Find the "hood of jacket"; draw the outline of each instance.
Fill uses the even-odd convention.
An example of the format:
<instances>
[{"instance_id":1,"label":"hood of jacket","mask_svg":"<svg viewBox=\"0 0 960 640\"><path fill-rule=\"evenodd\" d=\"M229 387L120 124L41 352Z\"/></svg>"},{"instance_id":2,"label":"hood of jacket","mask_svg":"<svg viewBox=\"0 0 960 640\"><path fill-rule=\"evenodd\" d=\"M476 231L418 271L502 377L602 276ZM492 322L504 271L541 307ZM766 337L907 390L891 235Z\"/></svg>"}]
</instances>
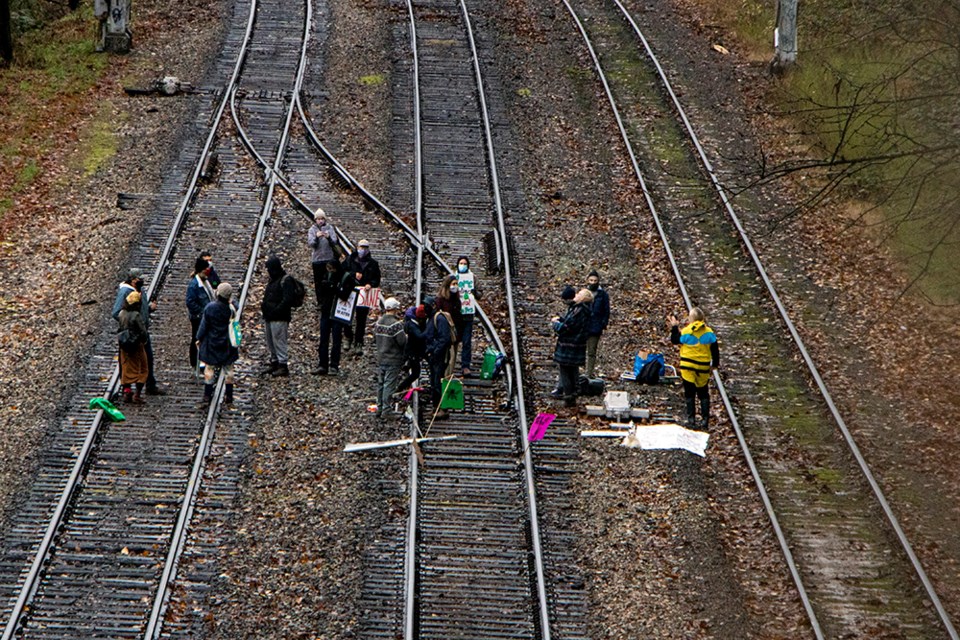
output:
<instances>
[{"instance_id":1,"label":"hood of jacket","mask_svg":"<svg viewBox=\"0 0 960 640\"><path fill-rule=\"evenodd\" d=\"M271 256L266 262L266 267L271 280L275 280L283 277L286 273L282 266L281 260L275 256Z\"/></svg>"}]
</instances>

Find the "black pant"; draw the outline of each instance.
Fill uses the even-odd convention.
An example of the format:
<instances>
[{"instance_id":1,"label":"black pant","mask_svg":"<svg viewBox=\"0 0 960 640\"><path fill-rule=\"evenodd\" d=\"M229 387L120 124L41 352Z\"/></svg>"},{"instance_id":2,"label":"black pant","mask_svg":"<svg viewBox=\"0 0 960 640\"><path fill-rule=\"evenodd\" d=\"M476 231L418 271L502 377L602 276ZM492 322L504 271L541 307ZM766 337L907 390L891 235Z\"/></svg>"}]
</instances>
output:
<instances>
[{"instance_id":1,"label":"black pant","mask_svg":"<svg viewBox=\"0 0 960 640\"><path fill-rule=\"evenodd\" d=\"M344 329L348 342L362 348L367 320L370 310L368 307L355 307L355 328L348 326Z\"/></svg>"},{"instance_id":2,"label":"black pant","mask_svg":"<svg viewBox=\"0 0 960 640\"><path fill-rule=\"evenodd\" d=\"M709 386L707 385L700 387L695 386L695 384L684 379L683 384L684 395L686 404L687 416L690 421L694 420L696 416L695 405L695 399L699 397L700 403L700 411L701 417L706 423L709 419L710 409Z\"/></svg>"},{"instance_id":3,"label":"black pant","mask_svg":"<svg viewBox=\"0 0 960 640\"><path fill-rule=\"evenodd\" d=\"M321 314L320 325L319 366L322 369L334 368L339 369L341 357L343 335L344 331L347 327L344 323L334 320L329 314ZM331 337L332 335L332 350L330 347Z\"/></svg>"},{"instance_id":4,"label":"black pant","mask_svg":"<svg viewBox=\"0 0 960 640\"><path fill-rule=\"evenodd\" d=\"M579 365L571 365L559 364L559 371L560 385L563 395L566 400L575 400L577 393L577 386L579 375Z\"/></svg>"},{"instance_id":5,"label":"black pant","mask_svg":"<svg viewBox=\"0 0 960 640\"><path fill-rule=\"evenodd\" d=\"M196 317L198 318L191 317L190 319L192 331L189 349L189 355L191 367L195 369L198 363L198 348L196 344L198 330L202 319L202 317Z\"/></svg>"},{"instance_id":6,"label":"black pant","mask_svg":"<svg viewBox=\"0 0 960 640\"><path fill-rule=\"evenodd\" d=\"M438 353L431 354L429 358L430 372L431 398L435 407L439 405L442 395L442 381L448 363L449 355L449 346Z\"/></svg>"},{"instance_id":7,"label":"black pant","mask_svg":"<svg viewBox=\"0 0 960 640\"><path fill-rule=\"evenodd\" d=\"M421 364L421 357L417 356L408 356L406 362L405 367L409 370L409 374L402 380L398 386L398 390L404 390L409 388L415 384L419 379L422 371Z\"/></svg>"},{"instance_id":8,"label":"black pant","mask_svg":"<svg viewBox=\"0 0 960 640\"><path fill-rule=\"evenodd\" d=\"M324 304L321 294L321 284L326 277L327 272L326 269L326 263L322 262L312 262L312 267L314 279L315 293L319 307L323 310Z\"/></svg>"},{"instance_id":9,"label":"black pant","mask_svg":"<svg viewBox=\"0 0 960 640\"><path fill-rule=\"evenodd\" d=\"M148 338L145 344L145 349L148 361L148 375L146 383L146 386L148 390L157 388L157 382L154 373L154 357L151 340L148 335Z\"/></svg>"}]
</instances>

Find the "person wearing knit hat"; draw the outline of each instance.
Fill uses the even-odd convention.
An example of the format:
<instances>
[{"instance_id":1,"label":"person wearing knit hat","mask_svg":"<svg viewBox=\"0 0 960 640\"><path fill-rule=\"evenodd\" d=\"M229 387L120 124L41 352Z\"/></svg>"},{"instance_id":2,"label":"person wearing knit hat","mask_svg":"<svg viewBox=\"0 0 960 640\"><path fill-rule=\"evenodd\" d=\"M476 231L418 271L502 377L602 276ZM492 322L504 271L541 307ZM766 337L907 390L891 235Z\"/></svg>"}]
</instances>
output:
<instances>
[{"instance_id":1,"label":"person wearing knit hat","mask_svg":"<svg viewBox=\"0 0 960 640\"><path fill-rule=\"evenodd\" d=\"M579 366L585 363L586 355L587 327L591 316L590 306L593 301L593 294L587 289L581 289L574 297L574 303L563 317L553 317L552 326L557 339L553 360L558 364L561 386L561 391L565 406L572 407L576 405L578 390Z\"/></svg>"},{"instance_id":2,"label":"person wearing knit hat","mask_svg":"<svg viewBox=\"0 0 960 640\"><path fill-rule=\"evenodd\" d=\"M586 359L586 367L585 374L588 379L594 379L600 339L608 325L610 316L610 299L606 290L601 286L599 273L595 270L591 270L587 278L587 288L594 296L591 306L591 312L590 321L587 328Z\"/></svg>"},{"instance_id":3,"label":"person wearing knit hat","mask_svg":"<svg viewBox=\"0 0 960 640\"><path fill-rule=\"evenodd\" d=\"M336 259L345 253L340 244L335 227L331 224L322 208L317 208L314 214L314 221L308 231L308 245L311 250L311 262L314 278L315 294L320 305L324 296L323 283L326 278L326 263L331 260Z\"/></svg>"},{"instance_id":4,"label":"person wearing knit hat","mask_svg":"<svg viewBox=\"0 0 960 640\"><path fill-rule=\"evenodd\" d=\"M191 368L196 369L199 363L196 344L197 334L204 310L208 304L214 300L215 296L214 288L210 280L211 267L209 261L202 257L198 257L195 261L193 272L187 287L185 301L191 326L191 338L189 344L189 360Z\"/></svg>"},{"instance_id":5,"label":"person wearing knit hat","mask_svg":"<svg viewBox=\"0 0 960 640\"><path fill-rule=\"evenodd\" d=\"M382 418L390 405L392 396L396 390L402 367L405 361L405 348L407 341L407 335L404 330L404 324L399 318L400 303L395 297L389 297L384 302L384 312L375 324L374 333L378 365L377 409L376 414L378 418Z\"/></svg>"},{"instance_id":6,"label":"person wearing knit hat","mask_svg":"<svg viewBox=\"0 0 960 640\"><path fill-rule=\"evenodd\" d=\"M229 339L230 325L237 312L229 302L233 292L231 284L221 283L217 288L215 299L205 307L197 334L197 344L199 359L204 365L204 393L201 407L208 406L213 396L216 369L220 369L225 377L226 388L223 403L230 404L234 399L234 363L239 359L239 352L237 347L232 346Z\"/></svg>"},{"instance_id":7,"label":"person wearing knit hat","mask_svg":"<svg viewBox=\"0 0 960 640\"><path fill-rule=\"evenodd\" d=\"M111 312L111 316L119 322L120 315L124 308L127 296L134 291L139 292L141 299L139 307L141 316L147 333L148 338L144 347L146 352L148 371L146 385L146 394L151 395L162 395L166 393L158 387L154 374L154 357L151 342L149 338L150 315L157 307L156 301L151 301L147 290L144 286L143 271L135 267L128 270L124 281L119 283ZM121 378L123 377L122 366L121 362Z\"/></svg>"},{"instance_id":8,"label":"person wearing knit hat","mask_svg":"<svg viewBox=\"0 0 960 640\"><path fill-rule=\"evenodd\" d=\"M149 368L145 346L149 338L148 331L141 314L141 294L134 289L125 296L122 309L118 316L120 330L118 335L119 357L123 398L126 402L143 403L142 393L148 377Z\"/></svg>"},{"instance_id":9,"label":"person wearing knit hat","mask_svg":"<svg viewBox=\"0 0 960 640\"><path fill-rule=\"evenodd\" d=\"M566 303L570 304L575 297L576 291L572 285L566 285L563 290L561 294L561 300L565 301Z\"/></svg>"}]
</instances>

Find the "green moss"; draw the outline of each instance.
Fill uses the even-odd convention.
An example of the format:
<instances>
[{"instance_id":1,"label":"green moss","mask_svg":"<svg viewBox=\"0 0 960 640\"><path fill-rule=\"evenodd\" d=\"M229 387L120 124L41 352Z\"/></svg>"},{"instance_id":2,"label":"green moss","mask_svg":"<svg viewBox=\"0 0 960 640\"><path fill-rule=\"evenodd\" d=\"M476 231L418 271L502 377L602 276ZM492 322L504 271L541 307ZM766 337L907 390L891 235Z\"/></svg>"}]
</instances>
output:
<instances>
[{"instance_id":1,"label":"green moss","mask_svg":"<svg viewBox=\"0 0 960 640\"><path fill-rule=\"evenodd\" d=\"M94 173L116 154L118 145L115 131L117 119L111 114L102 111L82 135L82 141L80 163L84 175L88 177Z\"/></svg>"},{"instance_id":2,"label":"green moss","mask_svg":"<svg viewBox=\"0 0 960 640\"><path fill-rule=\"evenodd\" d=\"M19 171L12 186L12 193L16 194L21 192L32 183L39 174L40 170L34 159L30 159Z\"/></svg>"},{"instance_id":3,"label":"green moss","mask_svg":"<svg viewBox=\"0 0 960 640\"><path fill-rule=\"evenodd\" d=\"M385 75L381 74L371 74L359 77L359 83L364 86L377 86L382 85L385 81Z\"/></svg>"},{"instance_id":4,"label":"green moss","mask_svg":"<svg viewBox=\"0 0 960 640\"><path fill-rule=\"evenodd\" d=\"M532 91L528 88L521 88L516 91L516 93L520 96L526 98L526 97L530 97L532 95Z\"/></svg>"}]
</instances>

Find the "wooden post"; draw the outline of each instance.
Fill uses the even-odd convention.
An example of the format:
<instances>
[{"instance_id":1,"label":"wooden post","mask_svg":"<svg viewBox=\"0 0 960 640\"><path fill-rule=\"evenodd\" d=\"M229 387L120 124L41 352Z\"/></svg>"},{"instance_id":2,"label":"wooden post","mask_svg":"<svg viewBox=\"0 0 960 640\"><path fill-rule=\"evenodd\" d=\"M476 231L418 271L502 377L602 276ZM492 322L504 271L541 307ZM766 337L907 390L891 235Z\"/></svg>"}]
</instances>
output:
<instances>
[{"instance_id":1,"label":"wooden post","mask_svg":"<svg viewBox=\"0 0 960 640\"><path fill-rule=\"evenodd\" d=\"M776 75L783 75L796 63L797 55L797 22L798 0L777 0L777 10L775 36L775 55L770 64L770 71Z\"/></svg>"}]
</instances>

